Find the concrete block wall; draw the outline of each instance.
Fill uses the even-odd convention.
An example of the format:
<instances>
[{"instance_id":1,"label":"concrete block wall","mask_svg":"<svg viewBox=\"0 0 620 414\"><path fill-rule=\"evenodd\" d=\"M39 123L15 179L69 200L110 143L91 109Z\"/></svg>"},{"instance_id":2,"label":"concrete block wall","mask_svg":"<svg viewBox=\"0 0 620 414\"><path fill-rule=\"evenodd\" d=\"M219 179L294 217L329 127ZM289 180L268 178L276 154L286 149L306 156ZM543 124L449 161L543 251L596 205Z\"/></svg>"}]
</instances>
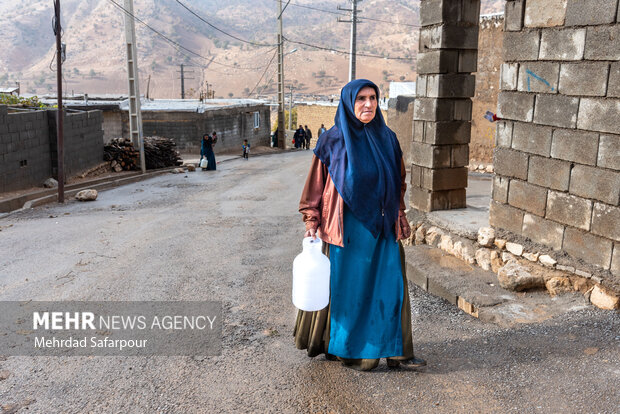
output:
<instances>
[{"instance_id":1,"label":"concrete block wall","mask_svg":"<svg viewBox=\"0 0 620 414\"><path fill-rule=\"evenodd\" d=\"M218 143L214 148L215 154L240 149L244 138L253 146L261 145L269 147L271 130L270 117L270 109L264 105L257 106L224 108L209 110L203 113L154 111L142 111L143 130L144 136L160 136L174 139L179 152L200 153L200 140L204 134L216 131L218 136ZM123 136L128 136L128 114L123 112ZM260 112L260 128L254 128L254 112Z\"/></svg>"},{"instance_id":2,"label":"concrete block wall","mask_svg":"<svg viewBox=\"0 0 620 414\"><path fill-rule=\"evenodd\" d=\"M477 71L477 58L480 0L420 0L420 29L417 71L416 96L414 111L411 177L411 206L422 211L461 208L465 207L465 189L467 185L467 165L469 161L469 145L471 134L472 100L475 89L475 78L471 73Z\"/></svg>"},{"instance_id":3,"label":"concrete block wall","mask_svg":"<svg viewBox=\"0 0 620 414\"><path fill-rule=\"evenodd\" d=\"M65 112L63 128L64 160L64 169L65 177L70 177L78 174L103 162L104 133L102 128L103 122L103 113L99 110L84 112ZM49 141L53 176L58 180L57 167L57 158L56 111L48 111L49 133Z\"/></svg>"},{"instance_id":4,"label":"concrete block wall","mask_svg":"<svg viewBox=\"0 0 620 414\"><path fill-rule=\"evenodd\" d=\"M501 69L498 114L503 120L498 122L494 157L495 177L490 215L491 226L509 231L568 255L574 266L578 268L584 264L611 276L607 281L620 286L620 92L620 29L619 0L508 0L505 8L504 62Z\"/></svg>"},{"instance_id":5,"label":"concrete block wall","mask_svg":"<svg viewBox=\"0 0 620 414\"><path fill-rule=\"evenodd\" d=\"M51 161L47 115L45 111L35 111L8 113L7 106L0 106L0 192L9 192L42 185L45 180L51 176Z\"/></svg>"}]
</instances>

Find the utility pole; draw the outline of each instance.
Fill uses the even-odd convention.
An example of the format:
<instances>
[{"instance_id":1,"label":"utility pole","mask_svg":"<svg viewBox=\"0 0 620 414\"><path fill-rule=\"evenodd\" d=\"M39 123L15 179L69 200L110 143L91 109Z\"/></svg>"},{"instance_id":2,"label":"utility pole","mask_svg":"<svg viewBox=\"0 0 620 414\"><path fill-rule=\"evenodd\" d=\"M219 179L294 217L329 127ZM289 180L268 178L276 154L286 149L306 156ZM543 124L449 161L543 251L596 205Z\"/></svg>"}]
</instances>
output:
<instances>
[{"instance_id":1,"label":"utility pole","mask_svg":"<svg viewBox=\"0 0 620 414\"><path fill-rule=\"evenodd\" d=\"M150 83L151 79L151 75L150 73L148 78L147 85L146 98L147 100L149 99Z\"/></svg>"},{"instance_id":2,"label":"utility pole","mask_svg":"<svg viewBox=\"0 0 620 414\"><path fill-rule=\"evenodd\" d=\"M180 64L180 70L181 90L181 99L185 99L185 80L188 79L195 79L193 78L187 78L185 77L185 73L193 73L193 71L187 71L184 69L185 65L184 64Z\"/></svg>"},{"instance_id":3,"label":"utility pole","mask_svg":"<svg viewBox=\"0 0 620 414\"><path fill-rule=\"evenodd\" d=\"M127 59L128 85L129 93L129 107L128 105L130 138L134 146L139 148L141 170L144 174L146 170L141 113L139 87L139 83L135 35L135 24L133 16L133 0L124 0L125 17L124 15Z\"/></svg>"},{"instance_id":4,"label":"utility pole","mask_svg":"<svg viewBox=\"0 0 620 414\"><path fill-rule=\"evenodd\" d=\"M283 13L282 0L278 0L279 7L278 22L279 28L277 42L278 40L278 128L278 147L285 148L285 135L284 112L284 72L283 63L284 59L282 13Z\"/></svg>"},{"instance_id":5,"label":"utility pole","mask_svg":"<svg viewBox=\"0 0 620 414\"><path fill-rule=\"evenodd\" d=\"M292 130L292 116L293 96L293 89L294 89L292 85L289 85L290 91L289 111L288 128L290 130Z\"/></svg>"},{"instance_id":6,"label":"utility pole","mask_svg":"<svg viewBox=\"0 0 620 414\"><path fill-rule=\"evenodd\" d=\"M338 18L338 22L350 22L351 24L350 49L349 70L349 82L356 79L356 38L357 40L356 32L357 22L358 24L357 14L363 11L357 9L357 3L363 0L351 0L352 4L352 9L346 9L338 6L337 10L347 11L351 11L351 20L345 20Z\"/></svg>"},{"instance_id":7,"label":"utility pole","mask_svg":"<svg viewBox=\"0 0 620 414\"><path fill-rule=\"evenodd\" d=\"M60 203L64 203L64 130L64 116L62 96L62 68L63 54L61 38L62 27L61 26L60 0L55 0L54 9L55 9L54 30L56 37L57 78L57 104L58 108L57 113L57 155L58 201Z\"/></svg>"}]
</instances>

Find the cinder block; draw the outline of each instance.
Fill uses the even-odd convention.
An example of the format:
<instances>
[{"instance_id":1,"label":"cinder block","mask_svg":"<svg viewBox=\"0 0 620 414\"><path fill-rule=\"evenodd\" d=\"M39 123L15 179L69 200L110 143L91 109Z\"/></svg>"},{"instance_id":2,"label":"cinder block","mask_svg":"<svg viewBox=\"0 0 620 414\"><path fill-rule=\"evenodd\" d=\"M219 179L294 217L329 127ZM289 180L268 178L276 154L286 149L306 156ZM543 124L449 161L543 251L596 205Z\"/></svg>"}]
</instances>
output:
<instances>
[{"instance_id":1,"label":"cinder block","mask_svg":"<svg viewBox=\"0 0 620 414\"><path fill-rule=\"evenodd\" d=\"M564 23L566 11L566 0L527 0L525 8L524 27L545 27L562 26Z\"/></svg>"},{"instance_id":2,"label":"cinder block","mask_svg":"<svg viewBox=\"0 0 620 414\"><path fill-rule=\"evenodd\" d=\"M451 167L453 168L466 167L469 163L469 145L451 145Z\"/></svg>"},{"instance_id":3,"label":"cinder block","mask_svg":"<svg viewBox=\"0 0 620 414\"><path fill-rule=\"evenodd\" d=\"M504 31L520 31L523 26L524 4L524 0L517 0L513 1L507 1L505 5L504 22Z\"/></svg>"},{"instance_id":4,"label":"cinder block","mask_svg":"<svg viewBox=\"0 0 620 414\"><path fill-rule=\"evenodd\" d=\"M458 65L457 72L462 73L471 73L477 71L478 51L471 49L460 49L458 52Z\"/></svg>"},{"instance_id":5,"label":"cinder block","mask_svg":"<svg viewBox=\"0 0 620 414\"><path fill-rule=\"evenodd\" d=\"M614 22L616 9L618 0L598 0L594 1L574 0L568 0L565 26L582 26L606 24Z\"/></svg>"},{"instance_id":6,"label":"cinder block","mask_svg":"<svg viewBox=\"0 0 620 414\"><path fill-rule=\"evenodd\" d=\"M494 152L494 161L493 163L496 174L516 178L523 180L527 180L528 170L528 155L522 152L501 148L496 148Z\"/></svg>"},{"instance_id":7,"label":"cinder block","mask_svg":"<svg viewBox=\"0 0 620 414\"><path fill-rule=\"evenodd\" d=\"M451 24L464 23L475 26L478 22L480 6L480 0L444 1L446 0L426 0L420 3L420 23L423 27L436 24L443 23Z\"/></svg>"},{"instance_id":8,"label":"cinder block","mask_svg":"<svg viewBox=\"0 0 620 414\"><path fill-rule=\"evenodd\" d=\"M547 200L547 189L540 187L518 180L511 180L509 189L508 202L511 206L527 211L542 217L545 217L545 208Z\"/></svg>"},{"instance_id":9,"label":"cinder block","mask_svg":"<svg viewBox=\"0 0 620 414\"><path fill-rule=\"evenodd\" d=\"M6 117L8 113L8 110L6 105L0 105L0 117Z\"/></svg>"},{"instance_id":10,"label":"cinder block","mask_svg":"<svg viewBox=\"0 0 620 414\"><path fill-rule=\"evenodd\" d=\"M607 60L616 61L620 60L620 24L609 26L591 26L587 28L587 40L585 46L585 59L590 60Z\"/></svg>"},{"instance_id":11,"label":"cinder block","mask_svg":"<svg viewBox=\"0 0 620 414\"><path fill-rule=\"evenodd\" d=\"M419 98L427 97L427 84L428 76L424 75L418 75L416 81L416 96L419 100Z\"/></svg>"},{"instance_id":12,"label":"cinder block","mask_svg":"<svg viewBox=\"0 0 620 414\"><path fill-rule=\"evenodd\" d=\"M471 99L446 99L424 98L417 98L414 104L414 120L435 121L446 121L463 120L467 121L471 120Z\"/></svg>"},{"instance_id":13,"label":"cinder block","mask_svg":"<svg viewBox=\"0 0 620 414\"><path fill-rule=\"evenodd\" d=\"M536 125L528 123L515 122L513 127L512 148L518 150L534 154L542 155L548 157L550 153L553 129L550 127Z\"/></svg>"},{"instance_id":14,"label":"cinder block","mask_svg":"<svg viewBox=\"0 0 620 414\"><path fill-rule=\"evenodd\" d=\"M413 164L429 168L449 168L451 165L451 147L447 145L437 146L425 144L424 143L412 142L411 147L412 160Z\"/></svg>"},{"instance_id":15,"label":"cinder block","mask_svg":"<svg viewBox=\"0 0 620 414\"><path fill-rule=\"evenodd\" d=\"M577 121L577 113L579 109L579 98L559 95L537 95L534 116L534 122L538 124L555 126L567 128L575 128Z\"/></svg>"},{"instance_id":16,"label":"cinder block","mask_svg":"<svg viewBox=\"0 0 620 414\"><path fill-rule=\"evenodd\" d=\"M451 122L424 122L423 139L424 143L436 145L459 144L466 144L470 142L471 134L471 123L468 121L453 121Z\"/></svg>"},{"instance_id":17,"label":"cinder block","mask_svg":"<svg viewBox=\"0 0 620 414\"><path fill-rule=\"evenodd\" d=\"M527 62L520 65L519 69L518 84L518 91L524 92L557 93L558 85L559 71L560 67L559 63L549 62Z\"/></svg>"},{"instance_id":18,"label":"cinder block","mask_svg":"<svg viewBox=\"0 0 620 414\"><path fill-rule=\"evenodd\" d=\"M518 63L503 63L500 67L500 89L506 91L513 91L517 89L517 85L519 65ZM510 2L506 3L510 5Z\"/></svg>"},{"instance_id":19,"label":"cinder block","mask_svg":"<svg viewBox=\"0 0 620 414\"><path fill-rule=\"evenodd\" d=\"M490 207L489 223L493 227L503 229L519 235L522 229L524 212L520 210L509 206L509 205L499 203L495 201L492 201Z\"/></svg>"},{"instance_id":20,"label":"cinder block","mask_svg":"<svg viewBox=\"0 0 620 414\"><path fill-rule=\"evenodd\" d=\"M564 191L568 191L571 166L569 162L554 159L535 156L531 156L529 163L528 182L544 187Z\"/></svg>"},{"instance_id":21,"label":"cinder block","mask_svg":"<svg viewBox=\"0 0 620 414\"><path fill-rule=\"evenodd\" d=\"M574 227L580 228L586 231L590 229L592 210L592 201L564 193L549 190L547 207L546 218Z\"/></svg>"},{"instance_id":22,"label":"cinder block","mask_svg":"<svg viewBox=\"0 0 620 414\"><path fill-rule=\"evenodd\" d=\"M555 250L561 250L564 232L564 226L555 222L530 214L525 214L523 220L522 235L537 243L539 243L549 247Z\"/></svg>"},{"instance_id":23,"label":"cinder block","mask_svg":"<svg viewBox=\"0 0 620 414\"><path fill-rule=\"evenodd\" d=\"M421 171L420 172L419 184L418 186L428 190L439 191L457 189L463 189L467 187L467 181L468 173L467 168L455 168L433 169L420 167ZM413 180L411 185L414 185Z\"/></svg>"},{"instance_id":24,"label":"cinder block","mask_svg":"<svg viewBox=\"0 0 620 414\"><path fill-rule=\"evenodd\" d=\"M579 115L577 125L579 129L594 131L606 132L616 134L620 132L620 124L618 120L618 115L620 112L620 99L612 98L613 99L591 98L581 98L579 105Z\"/></svg>"},{"instance_id":25,"label":"cinder block","mask_svg":"<svg viewBox=\"0 0 620 414\"><path fill-rule=\"evenodd\" d=\"M563 248L568 254L576 258L581 259L588 263L598 266L604 269L609 269L610 267L613 243L609 240L569 227L567 227L564 234Z\"/></svg>"},{"instance_id":26,"label":"cinder block","mask_svg":"<svg viewBox=\"0 0 620 414\"><path fill-rule=\"evenodd\" d=\"M514 123L509 121L497 121L496 140L496 144L495 142L496 147L500 147L511 148L512 142L513 127Z\"/></svg>"},{"instance_id":27,"label":"cinder block","mask_svg":"<svg viewBox=\"0 0 620 414\"><path fill-rule=\"evenodd\" d=\"M500 92L498 99L498 116L505 119L515 120L527 122L532 122L534 111L534 95L530 94L515 92Z\"/></svg>"},{"instance_id":28,"label":"cinder block","mask_svg":"<svg viewBox=\"0 0 620 414\"><path fill-rule=\"evenodd\" d=\"M609 97L620 97L620 62L616 62L611 64L608 84L607 95Z\"/></svg>"},{"instance_id":29,"label":"cinder block","mask_svg":"<svg viewBox=\"0 0 620 414\"><path fill-rule=\"evenodd\" d=\"M559 92L565 95L600 96L605 96L607 89L607 84L609 67L608 63L598 62L581 62L579 63L564 63L561 68L560 75Z\"/></svg>"},{"instance_id":30,"label":"cinder block","mask_svg":"<svg viewBox=\"0 0 620 414\"><path fill-rule=\"evenodd\" d=\"M598 134L586 131L565 129L554 129L551 150L551 155L553 158L576 162L581 164L592 165L596 165L598 148Z\"/></svg>"},{"instance_id":31,"label":"cinder block","mask_svg":"<svg viewBox=\"0 0 620 414\"><path fill-rule=\"evenodd\" d=\"M462 27L441 25L443 26L423 27L420 29L419 48L419 52L422 53L435 49L477 49L478 35L478 26Z\"/></svg>"},{"instance_id":32,"label":"cinder block","mask_svg":"<svg viewBox=\"0 0 620 414\"><path fill-rule=\"evenodd\" d=\"M602 134L600 137L598 152L597 166L616 170L620 170L620 135L612 135Z\"/></svg>"},{"instance_id":33,"label":"cinder block","mask_svg":"<svg viewBox=\"0 0 620 414\"><path fill-rule=\"evenodd\" d=\"M584 53L586 40L586 28L582 29L555 29L543 30L541 38L539 58L545 60L559 60L563 61L574 60L580 60L584 57Z\"/></svg>"},{"instance_id":34,"label":"cinder block","mask_svg":"<svg viewBox=\"0 0 620 414\"><path fill-rule=\"evenodd\" d=\"M473 75L465 74L434 74L432 75L427 75L427 83L426 96L436 98L465 98L474 96L475 88L475 78Z\"/></svg>"},{"instance_id":35,"label":"cinder block","mask_svg":"<svg viewBox=\"0 0 620 414\"><path fill-rule=\"evenodd\" d=\"M413 134L413 141L416 142L424 142L425 134L425 124L428 122L415 120L414 119L412 128Z\"/></svg>"},{"instance_id":36,"label":"cinder block","mask_svg":"<svg viewBox=\"0 0 620 414\"><path fill-rule=\"evenodd\" d=\"M416 69L418 74L433 74L440 73L457 72L458 67L459 53L457 50L436 50L423 53L418 53L417 58L417 64Z\"/></svg>"},{"instance_id":37,"label":"cinder block","mask_svg":"<svg viewBox=\"0 0 620 414\"><path fill-rule=\"evenodd\" d=\"M606 204L595 202L592 217L592 227L591 229L592 233L620 242L620 208L615 206L610 206Z\"/></svg>"},{"instance_id":38,"label":"cinder block","mask_svg":"<svg viewBox=\"0 0 620 414\"><path fill-rule=\"evenodd\" d=\"M620 172L612 171L599 168L580 165L575 165L571 172L570 193L585 198L598 200L617 207L620 197Z\"/></svg>"},{"instance_id":39,"label":"cinder block","mask_svg":"<svg viewBox=\"0 0 620 414\"><path fill-rule=\"evenodd\" d=\"M620 276L620 243L614 243L612 262L610 270L612 274L613 275L617 277ZM618 20L620 21L620 9L619 12L619 16Z\"/></svg>"},{"instance_id":40,"label":"cinder block","mask_svg":"<svg viewBox=\"0 0 620 414\"><path fill-rule=\"evenodd\" d=\"M461 208L465 208L466 204L466 189L461 189L442 191L432 191L418 187L412 187L411 192L410 205L419 210L427 212L439 210L443 210Z\"/></svg>"},{"instance_id":41,"label":"cinder block","mask_svg":"<svg viewBox=\"0 0 620 414\"><path fill-rule=\"evenodd\" d=\"M493 180L492 198L496 201L505 204L508 202L508 192L510 179L505 177L495 176Z\"/></svg>"},{"instance_id":42,"label":"cinder block","mask_svg":"<svg viewBox=\"0 0 620 414\"><path fill-rule=\"evenodd\" d=\"M540 41L540 30L532 30L534 31L510 32L504 33L503 48L504 62L523 61L538 60Z\"/></svg>"}]
</instances>

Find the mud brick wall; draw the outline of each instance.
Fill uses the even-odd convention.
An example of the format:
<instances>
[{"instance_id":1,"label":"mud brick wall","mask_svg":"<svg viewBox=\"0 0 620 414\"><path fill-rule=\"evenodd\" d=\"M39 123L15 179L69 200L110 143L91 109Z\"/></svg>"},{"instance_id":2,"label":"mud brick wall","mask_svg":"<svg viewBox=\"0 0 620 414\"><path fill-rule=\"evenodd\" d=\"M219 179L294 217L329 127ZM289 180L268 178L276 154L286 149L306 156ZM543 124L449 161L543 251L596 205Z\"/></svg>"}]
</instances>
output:
<instances>
[{"instance_id":1,"label":"mud brick wall","mask_svg":"<svg viewBox=\"0 0 620 414\"><path fill-rule=\"evenodd\" d=\"M75 113L65 112L63 127L64 165L65 177L72 177L103 162L104 133L102 128L103 122L103 113L99 110ZM52 176L57 179L57 156L56 111L48 111L49 137Z\"/></svg>"},{"instance_id":2,"label":"mud brick wall","mask_svg":"<svg viewBox=\"0 0 620 414\"><path fill-rule=\"evenodd\" d=\"M261 145L270 146L270 112L269 107L262 105L254 106L212 109L203 113L156 111L142 111L143 136L160 136L174 139L178 150L182 152L200 153L200 140L205 133L217 132L218 142L214 149L215 153L223 152L240 149L244 139L254 146ZM128 129L128 115L126 110L123 114L123 136L129 136ZM254 112L260 112L260 128L254 128Z\"/></svg>"},{"instance_id":3,"label":"mud brick wall","mask_svg":"<svg viewBox=\"0 0 620 414\"><path fill-rule=\"evenodd\" d=\"M51 159L49 141L47 113L43 111L8 113L6 106L0 105L0 192L8 192L36 186L41 186L44 181L51 176Z\"/></svg>"},{"instance_id":4,"label":"mud brick wall","mask_svg":"<svg viewBox=\"0 0 620 414\"><path fill-rule=\"evenodd\" d=\"M312 133L311 146L309 147L314 148L318 138L317 133L322 123L326 129L330 129L334 124L334 120L337 108L337 103L334 105L324 105L318 104L296 105L298 125L292 127L296 129L300 123L308 126Z\"/></svg>"},{"instance_id":5,"label":"mud brick wall","mask_svg":"<svg viewBox=\"0 0 620 414\"><path fill-rule=\"evenodd\" d=\"M494 164L497 176L494 180L490 217L491 224L566 254L576 267L585 265L604 272L612 284L620 284L620 15L617 0L511 0L506 2L503 60L498 110L504 121L498 123Z\"/></svg>"}]
</instances>

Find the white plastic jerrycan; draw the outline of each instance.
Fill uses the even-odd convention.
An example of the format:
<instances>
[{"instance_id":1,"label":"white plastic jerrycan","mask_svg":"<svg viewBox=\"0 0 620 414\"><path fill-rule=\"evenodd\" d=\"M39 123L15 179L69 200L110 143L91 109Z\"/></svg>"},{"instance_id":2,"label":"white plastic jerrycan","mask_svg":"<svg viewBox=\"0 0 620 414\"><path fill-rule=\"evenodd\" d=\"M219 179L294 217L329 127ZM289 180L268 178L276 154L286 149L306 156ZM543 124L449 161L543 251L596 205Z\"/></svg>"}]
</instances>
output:
<instances>
[{"instance_id":1,"label":"white plastic jerrycan","mask_svg":"<svg viewBox=\"0 0 620 414\"><path fill-rule=\"evenodd\" d=\"M317 238L307 237L303 241L303 251L294 259L293 268L292 300L294 305L299 309L305 311L317 311L326 307L329 303L330 281L330 260L321 252L322 244L321 239Z\"/></svg>"}]
</instances>

